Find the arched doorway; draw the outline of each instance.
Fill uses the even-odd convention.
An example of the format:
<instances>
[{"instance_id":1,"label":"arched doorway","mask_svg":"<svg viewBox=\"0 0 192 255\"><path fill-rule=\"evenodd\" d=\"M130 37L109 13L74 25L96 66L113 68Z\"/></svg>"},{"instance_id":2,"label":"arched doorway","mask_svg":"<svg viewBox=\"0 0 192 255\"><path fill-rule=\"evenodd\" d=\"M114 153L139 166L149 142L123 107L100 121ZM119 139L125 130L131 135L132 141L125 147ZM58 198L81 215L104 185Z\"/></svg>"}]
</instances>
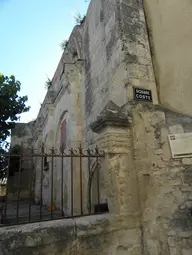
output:
<instances>
[{"instance_id":1,"label":"arched doorway","mask_svg":"<svg viewBox=\"0 0 192 255\"><path fill-rule=\"evenodd\" d=\"M70 159L66 158L58 157L59 158L55 158L54 167L53 180L54 178L54 202L57 208L62 210L63 209L66 215L69 210L70 207L69 202L70 201L69 196L69 188L70 171L69 167L70 163ZM70 142L69 119L69 115L68 111L64 111L61 115L58 123L56 135L55 140L55 147L58 153L59 151L60 153L61 148L65 150L66 151L68 150L70 146ZM62 204L62 200L63 198L63 202Z\"/></svg>"}]
</instances>

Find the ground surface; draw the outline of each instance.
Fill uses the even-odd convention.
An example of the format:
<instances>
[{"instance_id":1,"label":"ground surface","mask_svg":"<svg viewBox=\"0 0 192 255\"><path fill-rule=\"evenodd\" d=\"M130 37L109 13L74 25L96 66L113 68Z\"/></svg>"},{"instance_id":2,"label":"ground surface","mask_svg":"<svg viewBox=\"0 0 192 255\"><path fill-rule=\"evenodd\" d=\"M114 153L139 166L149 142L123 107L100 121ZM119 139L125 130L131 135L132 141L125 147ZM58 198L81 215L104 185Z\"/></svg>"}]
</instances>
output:
<instances>
[{"instance_id":1,"label":"ground surface","mask_svg":"<svg viewBox=\"0 0 192 255\"><path fill-rule=\"evenodd\" d=\"M6 218L6 222L4 222L6 225L9 224L24 223L30 221L32 222L37 221L48 220L53 218L53 219L62 217L61 214L61 212L57 210L56 211L52 211L52 215L51 217L51 212L46 206L42 206L42 212L40 217L40 210L41 206L34 203L35 202L27 201L20 201L18 206L16 201L12 201L12 202L9 201L7 205ZM18 207L18 219L17 216L17 205ZM4 205L4 203L0 203L3 207Z\"/></svg>"}]
</instances>

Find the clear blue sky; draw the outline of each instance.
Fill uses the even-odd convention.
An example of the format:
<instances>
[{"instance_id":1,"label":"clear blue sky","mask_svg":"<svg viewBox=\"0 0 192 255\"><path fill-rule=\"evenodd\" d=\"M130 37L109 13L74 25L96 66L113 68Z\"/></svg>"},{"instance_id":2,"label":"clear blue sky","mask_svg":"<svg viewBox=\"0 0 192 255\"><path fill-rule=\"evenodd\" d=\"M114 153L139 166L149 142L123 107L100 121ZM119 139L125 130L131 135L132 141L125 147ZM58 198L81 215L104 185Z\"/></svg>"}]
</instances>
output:
<instances>
[{"instance_id":1,"label":"clear blue sky","mask_svg":"<svg viewBox=\"0 0 192 255\"><path fill-rule=\"evenodd\" d=\"M36 118L41 103L46 92L45 83L47 77L52 78L62 54L60 43L69 37L74 25L74 16L79 11L82 15L86 13L88 3L84 0L5 0L0 0L0 71L5 75L15 74L17 80L20 80L22 85L21 92L22 95L27 95L29 99L28 103L31 107L30 113L21 114L21 121L26 122Z\"/></svg>"}]
</instances>

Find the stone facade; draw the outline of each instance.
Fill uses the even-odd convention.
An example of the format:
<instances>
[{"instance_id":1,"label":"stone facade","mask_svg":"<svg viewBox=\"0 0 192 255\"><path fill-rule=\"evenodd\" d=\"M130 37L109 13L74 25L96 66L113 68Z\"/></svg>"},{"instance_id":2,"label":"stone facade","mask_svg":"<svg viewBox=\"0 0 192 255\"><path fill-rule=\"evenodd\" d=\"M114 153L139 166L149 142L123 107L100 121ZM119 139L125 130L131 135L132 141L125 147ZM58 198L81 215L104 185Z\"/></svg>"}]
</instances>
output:
<instances>
[{"instance_id":1,"label":"stone facade","mask_svg":"<svg viewBox=\"0 0 192 255\"><path fill-rule=\"evenodd\" d=\"M192 251L192 213L191 194L192 188L190 179L191 175L191 158L176 159L172 159L168 139L168 134L186 132L191 132L192 117L182 115L166 110L161 107L148 104L135 104L135 102L130 102L124 106L127 111L132 117L132 134L134 154L134 163L137 174L138 181L137 185L138 189L140 209L142 214L141 221L143 231L145 247L145 254L190 254Z\"/></svg>"},{"instance_id":2,"label":"stone facade","mask_svg":"<svg viewBox=\"0 0 192 255\"><path fill-rule=\"evenodd\" d=\"M101 201L107 201L110 213L99 222L99 233L95 223L87 222L85 227L80 227L82 219L71 221L61 226L56 226L56 232L67 233L66 241L56 238L51 234L53 241L47 241L34 235L34 231L38 226L34 225L28 234L25 229L21 230L24 234L18 244L14 243L12 248L20 252L22 248L26 254L47 254L47 249L52 248L56 254L112 254L122 255L126 254L141 255L187 255L192 254L192 158L172 159L168 135L192 132L192 118L188 109L188 102L181 93L182 107L180 99L177 101L179 91L188 86L189 77L167 83L166 77L170 76L170 80L178 70L175 66L179 62L173 57L176 46L166 55L167 61L164 66L162 59L167 52L161 53L166 44L161 44L158 33L155 29L159 21L155 14L162 11L163 5L157 1L140 0L135 1L127 0L92 0L87 13L85 21L80 25L75 27L71 35L66 49L63 54L32 129L33 145L37 150L42 143L48 148L54 147L59 149L62 140L65 144L65 150L81 145L92 148L96 145L105 151L105 158L101 159L100 181L101 185ZM61 177L59 161L55 161L54 166L54 194L55 204L59 207L60 201L59 190ZM134 101L133 87L151 90L153 102L142 102ZM70 200L70 164L66 160L64 170L65 181L64 185L68 199ZM36 180L35 195L38 200L40 192L40 174L41 162L37 160L34 164ZM50 185L43 192L43 202L46 206L50 203ZM164 11L165 16L170 12L173 0ZM4 246L5 251L13 237L7 236L8 241ZM49 181L50 173L44 175L44 182ZM16 130L13 134L13 140L18 141ZM42 226L49 230L51 222ZM165 33L165 37L161 36L161 40L166 41L168 37ZM167 69L167 63L173 63L172 67ZM175 97L168 93L169 89L174 92ZM66 203L66 210L70 210L70 204ZM79 190L78 184L74 189L78 194ZM118 225L120 219L119 230L112 224ZM191 94L187 89L186 98ZM44 234L41 224L39 231ZM27 234L29 242L24 240ZM185 50L182 43L180 50ZM64 137L60 130L65 130ZM112 222L111 215L116 215ZM93 202L96 201L93 191ZM158 2L161 8L156 8ZM82 178L87 179L86 173ZM91 225L93 228L89 236ZM17 235L13 230L13 236Z\"/></svg>"},{"instance_id":3,"label":"stone facade","mask_svg":"<svg viewBox=\"0 0 192 255\"><path fill-rule=\"evenodd\" d=\"M28 158L22 159L21 164L20 163L21 171L19 175L19 171L15 171L14 174L9 177L9 199L16 200L17 200L18 196L17 191L18 193L18 180L20 180L20 199L28 199L30 196L29 191L29 187L30 177L32 169L32 165L31 164L32 160L29 156ZM22 153L29 153L31 150L31 145L33 142L33 138L34 138L33 134L34 130L34 123L33 121L26 124L27 123L17 123L14 129L12 129L11 136L11 144L12 148L19 145L21 150L22 150ZM12 164L12 168L16 167L14 161ZM18 162L19 161L21 160L17 158Z\"/></svg>"},{"instance_id":4,"label":"stone facade","mask_svg":"<svg viewBox=\"0 0 192 255\"><path fill-rule=\"evenodd\" d=\"M12 129L11 134L11 144L13 148L16 145L20 145L21 147L23 143L23 147L28 148L32 147L30 146L29 146L33 141L33 133L34 127L34 123L33 121L28 123L17 123L14 129Z\"/></svg>"}]
</instances>

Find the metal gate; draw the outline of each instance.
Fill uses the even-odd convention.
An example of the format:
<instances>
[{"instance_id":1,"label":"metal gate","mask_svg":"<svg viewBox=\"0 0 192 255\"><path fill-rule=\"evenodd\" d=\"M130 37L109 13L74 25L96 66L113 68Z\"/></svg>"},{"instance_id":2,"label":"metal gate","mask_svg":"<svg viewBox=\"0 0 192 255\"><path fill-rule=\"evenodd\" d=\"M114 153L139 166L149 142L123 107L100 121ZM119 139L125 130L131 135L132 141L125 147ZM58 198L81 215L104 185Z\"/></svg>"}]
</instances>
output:
<instances>
[{"instance_id":1,"label":"metal gate","mask_svg":"<svg viewBox=\"0 0 192 255\"><path fill-rule=\"evenodd\" d=\"M17 153L8 152L0 155L0 159L4 166L4 168L0 170L5 172L2 176L0 186L1 188L0 199L1 226L51 220L84 216L108 211L107 203L101 205L100 196L100 181L101 161L105 153L97 148L93 149L84 149L80 146L77 150L72 148L66 151L62 148L58 150L54 148L47 149L43 144L39 150L33 149L28 150L21 145ZM94 188L93 186L94 179Z\"/></svg>"}]
</instances>

